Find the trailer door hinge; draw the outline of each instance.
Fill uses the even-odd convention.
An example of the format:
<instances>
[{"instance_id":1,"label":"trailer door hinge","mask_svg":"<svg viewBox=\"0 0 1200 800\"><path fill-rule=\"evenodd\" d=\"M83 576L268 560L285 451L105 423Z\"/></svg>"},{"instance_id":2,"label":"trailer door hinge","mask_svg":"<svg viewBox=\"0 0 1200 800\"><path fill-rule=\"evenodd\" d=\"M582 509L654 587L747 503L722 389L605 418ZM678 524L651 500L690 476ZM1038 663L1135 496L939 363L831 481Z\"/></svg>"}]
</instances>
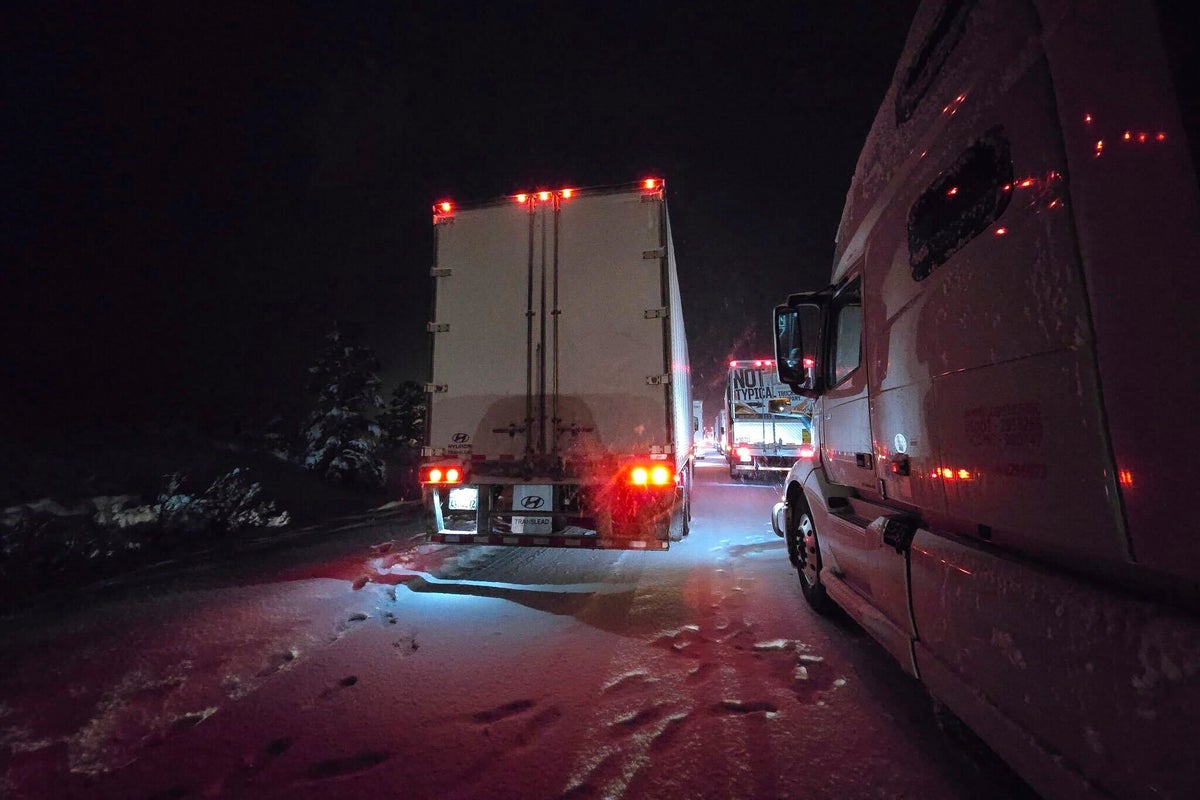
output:
<instances>
[{"instance_id":1,"label":"trailer door hinge","mask_svg":"<svg viewBox=\"0 0 1200 800\"><path fill-rule=\"evenodd\" d=\"M448 384L442 384L426 383L423 390L427 393L448 393Z\"/></svg>"},{"instance_id":2,"label":"trailer door hinge","mask_svg":"<svg viewBox=\"0 0 1200 800\"><path fill-rule=\"evenodd\" d=\"M450 277L452 274L452 268L443 268L433 267L430 272L431 277L437 278L440 277Z\"/></svg>"},{"instance_id":3,"label":"trailer door hinge","mask_svg":"<svg viewBox=\"0 0 1200 800\"><path fill-rule=\"evenodd\" d=\"M429 322L427 325L427 331L433 333L450 332L450 323L441 323Z\"/></svg>"},{"instance_id":4,"label":"trailer door hinge","mask_svg":"<svg viewBox=\"0 0 1200 800\"><path fill-rule=\"evenodd\" d=\"M655 249L643 251L642 259L662 259L665 255L665 247L660 247Z\"/></svg>"},{"instance_id":5,"label":"trailer door hinge","mask_svg":"<svg viewBox=\"0 0 1200 800\"><path fill-rule=\"evenodd\" d=\"M666 307L660 307L662 308L648 309L644 310L644 319L668 318L669 312Z\"/></svg>"},{"instance_id":6,"label":"trailer door hinge","mask_svg":"<svg viewBox=\"0 0 1200 800\"><path fill-rule=\"evenodd\" d=\"M670 384L671 377L668 373L663 375L657 375L647 376L646 381L647 385L665 385Z\"/></svg>"}]
</instances>

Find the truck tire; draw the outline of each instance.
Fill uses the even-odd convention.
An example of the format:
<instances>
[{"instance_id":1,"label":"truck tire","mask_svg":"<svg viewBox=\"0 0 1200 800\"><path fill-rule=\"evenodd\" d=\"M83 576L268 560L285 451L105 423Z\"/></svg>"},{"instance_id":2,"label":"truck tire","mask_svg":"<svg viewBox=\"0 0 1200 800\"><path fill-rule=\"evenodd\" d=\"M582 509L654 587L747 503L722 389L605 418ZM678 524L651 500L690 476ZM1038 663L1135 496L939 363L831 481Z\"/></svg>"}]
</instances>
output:
<instances>
[{"instance_id":1,"label":"truck tire","mask_svg":"<svg viewBox=\"0 0 1200 800\"><path fill-rule=\"evenodd\" d=\"M789 495L787 517L788 527L786 540L789 556L796 569L804 598L816 613L824 615L831 611L833 605L820 578L821 568L820 552L815 521L801 493L794 492Z\"/></svg>"}]
</instances>

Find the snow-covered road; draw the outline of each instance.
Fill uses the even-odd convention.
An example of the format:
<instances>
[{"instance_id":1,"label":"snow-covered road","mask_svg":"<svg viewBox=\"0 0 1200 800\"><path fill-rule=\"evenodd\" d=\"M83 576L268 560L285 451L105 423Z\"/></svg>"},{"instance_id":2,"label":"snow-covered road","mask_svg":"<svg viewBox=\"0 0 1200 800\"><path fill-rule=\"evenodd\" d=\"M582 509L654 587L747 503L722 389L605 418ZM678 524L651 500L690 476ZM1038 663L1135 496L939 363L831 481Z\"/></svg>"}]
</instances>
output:
<instances>
[{"instance_id":1,"label":"snow-covered road","mask_svg":"<svg viewBox=\"0 0 1200 800\"><path fill-rule=\"evenodd\" d=\"M775 488L730 483L723 462L707 461L698 470L692 536L666 553L433 547L406 543L418 528L410 522L347 530L304 548L258 555L254 562L179 574L170 583L94 598L63 615L31 614L0 622L0 797L333 797L916 798L1007 798L1023 790L997 769L978 766L937 732L926 696L851 621L816 617L804 604L783 546L768 527Z\"/></svg>"}]
</instances>

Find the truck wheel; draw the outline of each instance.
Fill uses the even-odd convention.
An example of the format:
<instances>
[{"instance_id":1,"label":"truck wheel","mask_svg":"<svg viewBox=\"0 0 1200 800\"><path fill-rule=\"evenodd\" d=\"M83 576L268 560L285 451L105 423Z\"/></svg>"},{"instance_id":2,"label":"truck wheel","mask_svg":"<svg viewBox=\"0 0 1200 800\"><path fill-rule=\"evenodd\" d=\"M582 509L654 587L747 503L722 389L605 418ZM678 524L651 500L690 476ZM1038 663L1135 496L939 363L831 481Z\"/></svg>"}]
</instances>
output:
<instances>
[{"instance_id":1,"label":"truck wheel","mask_svg":"<svg viewBox=\"0 0 1200 800\"><path fill-rule=\"evenodd\" d=\"M818 613L825 614L831 610L832 604L820 579L821 563L817 533L814 520L806 504L801 498L798 506L789 501L788 517L789 521L788 540L789 553L793 555L793 563L796 567L803 595L810 606Z\"/></svg>"}]
</instances>

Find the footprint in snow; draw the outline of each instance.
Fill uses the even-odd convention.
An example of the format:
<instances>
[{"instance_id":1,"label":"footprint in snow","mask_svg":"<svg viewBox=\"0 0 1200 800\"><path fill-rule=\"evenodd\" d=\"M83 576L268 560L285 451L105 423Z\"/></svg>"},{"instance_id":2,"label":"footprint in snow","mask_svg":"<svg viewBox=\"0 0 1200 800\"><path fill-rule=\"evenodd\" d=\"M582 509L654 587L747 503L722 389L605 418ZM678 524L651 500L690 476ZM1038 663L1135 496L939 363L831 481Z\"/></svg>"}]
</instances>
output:
<instances>
[{"instance_id":1,"label":"footprint in snow","mask_svg":"<svg viewBox=\"0 0 1200 800\"><path fill-rule=\"evenodd\" d=\"M371 769L386 761L391 757L390 753L383 751L368 751L352 756L342 758L328 759L314 764L308 771L308 778L315 780L325 780L363 772Z\"/></svg>"},{"instance_id":2,"label":"footprint in snow","mask_svg":"<svg viewBox=\"0 0 1200 800\"><path fill-rule=\"evenodd\" d=\"M495 708L477 712L471 715L471 720L478 724L487 725L525 712L533 708L536 704L534 700L528 699L520 699L505 704Z\"/></svg>"}]
</instances>

